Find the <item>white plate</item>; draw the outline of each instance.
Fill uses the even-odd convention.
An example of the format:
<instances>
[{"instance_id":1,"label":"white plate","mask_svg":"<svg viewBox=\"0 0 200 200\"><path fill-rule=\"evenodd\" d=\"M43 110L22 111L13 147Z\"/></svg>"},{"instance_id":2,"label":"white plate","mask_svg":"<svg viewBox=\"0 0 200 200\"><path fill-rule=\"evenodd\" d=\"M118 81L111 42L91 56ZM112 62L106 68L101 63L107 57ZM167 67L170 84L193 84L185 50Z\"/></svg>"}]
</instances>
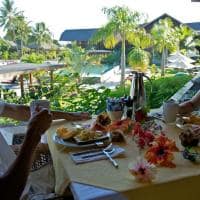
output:
<instances>
[{"instance_id":1,"label":"white plate","mask_svg":"<svg viewBox=\"0 0 200 200\"><path fill-rule=\"evenodd\" d=\"M82 145L77 144L74 140L74 142L66 140L61 139L63 138L58 137L56 133L54 133L52 137L52 138L55 143L63 145L67 147L83 148L93 147L97 146L95 147L105 146L105 143L101 142L101 141L88 144L80 144ZM108 140L104 140L104 141L111 142L110 138L110 134L106 134L108 135Z\"/></svg>"}]
</instances>

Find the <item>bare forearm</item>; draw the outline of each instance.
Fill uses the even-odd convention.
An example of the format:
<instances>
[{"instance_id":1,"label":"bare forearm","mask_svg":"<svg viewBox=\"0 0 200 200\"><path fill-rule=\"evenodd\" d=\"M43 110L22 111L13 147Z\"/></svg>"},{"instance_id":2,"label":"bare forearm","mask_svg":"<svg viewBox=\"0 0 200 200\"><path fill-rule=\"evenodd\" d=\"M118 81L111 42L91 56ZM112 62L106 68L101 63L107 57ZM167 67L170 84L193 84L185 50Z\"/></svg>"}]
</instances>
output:
<instances>
[{"instance_id":1,"label":"bare forearm","mask_svg":"<svg viewBox=\"0 0 200 200\"><path fill-rule=\"evenodd\" d=\"M14 119L20 121L28 121L30 117L30 107L25 105L13 104L11 104L5 103L5 106L2 114L1 115L2 117L6 117ZM55 111L51 111L54 120L59 119L65 119L69 121L82 120L90 119L90 117L89 113L79 112L69 112Z\"/></svg>"},{"instance_id":2,"label":"bare forearm","mask_svg":"<svg viewBox=\"0 0 200 200\"><path fill-rule=\"evenodd\" d=\"M5 106L2 114L0 115L3 117L11 118L19 121L28 121L30 117L30 111L29 106L24 105L12 104L5 103Z\"/></svg>"},{"instance_id":3,"label":"bare forearm","mask_svg":"<svg viewBox=\"0 0 200 200\"><path fill-rule=\"evenodd\" d=\"M31 165L34 151L40 139L40 137L36 138L29 137L29 133L27 133L27 136L23 144L19 154L14 163L10 166L8 170L5 174L0 180L0 190L1 198L3 195L3 199L11 199L16 200L14 199L19 199L23 191L26 184L27 179Z\"/></svg>"},{"instance_id":4,"label":"bare forearm","mask_svg":"<svg viewBox=\"0 0 200 200\"><path fill-rule=\"evenodd\" d=\"M54 120L59 119L64 119L69 121L80 120L81 120L81 112L71 112L55 111L51 111Z\"/></svg>"}]
</instances>

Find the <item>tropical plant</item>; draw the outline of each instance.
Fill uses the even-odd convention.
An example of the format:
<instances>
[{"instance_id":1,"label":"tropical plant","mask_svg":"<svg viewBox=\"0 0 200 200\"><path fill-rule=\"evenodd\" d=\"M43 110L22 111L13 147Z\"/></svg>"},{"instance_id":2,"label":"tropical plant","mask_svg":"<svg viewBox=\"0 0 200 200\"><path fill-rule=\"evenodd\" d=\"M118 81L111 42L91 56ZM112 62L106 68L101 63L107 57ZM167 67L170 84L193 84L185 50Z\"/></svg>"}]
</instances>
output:
<instances>
[{"instance_id":1,"label":"tropical plant","mask_svg":"<svg viewBox=\"0 0 200 200\"><path fill-rule=\"evenodd\" d=\"M2 29L8 33L8 31L11 37L11 40L16 42L16 34L15 32L16 28L16 18L20 16L22 16L23 12L22 11L18 11L17 8L14 7L14 1L12 0L3 0L2 5L0 8L0 26L4 28Z\"/></svg>"},{"instance_id":2,"label":"tropical plant","mask_svg":"<svg viewBox=\"0 0 200 200\"><path fill-rule=\"evenodd\" d=\"M13 36L13 32L15 34L15 38L17 43L19 43L20 48L21 52L21 56L23 55L23 51L24 45L26 45L28 40L29 34L30 36L31 29L29 25L29 21L28 23L25 18L22 13L22 15L20 15L16 16L13 20L13 22L15 26L13 30L12 31L8 30L5 36L6 39L11 40L12 40Z\"/></svg>"},{"instance_id":3,"label":"tropical plant","mask_svg":"<svg viewBox=\"0 0 200 200\"><path fill-rule=\"evenodd\" d=\"M188 48L190 43L193 39L194 34L195 35L193 30L192 32L192 29L187 26L183 25L178 26L180 27L176 27L177 35L177 36L179 39L179 49L186 49Z\"/></svg>"},{"instance_id":4,"label":"tropical plant","mask_svg":"<svg viewBox=\"0 0 200 200\"><path fill-rule=\"evenodd\" d=\"M104 41L104 46L107 48L112 48L116 46L120 41L121 43L121 65L120 63L121 69L121 80L120 82L122 86L124 84L125 72L126 59L125 55L126 47L126 40L133 37L130 37L130 35L134 34L134 29L138 27L139 23L142 19L143 16L141 15L137 12L133 12L126 7L114 6L116 7L110 8L103 8L103 12L107 15L109 22L104 26L98 30L91 40L92 43L96 44L102 41Z\"/></svg>"},{"instance_id":5,"label":"tropical plant","mask_svg":"<svg viewBox=\"0 0 200 200\"><path fill-rule=\"evenodd\" d=\"M130 41L128 42L134 45L134 47L144 49L149 48L153 43L151 34L147 33L145 29L140 27L139 27L135 29L134 29L132 34L130 34L127 36L127 40Z\"/></svg>"},{"instance_id":6,"label":"tropical plant","mask_svg":"<svg viewBox=\"0 0 200 200\"><path fill-rule=\"evenodd\" d=\"M149 53L144 50L140 48L134 48L129 52L128 57L128 62L131 67L135 70L144 72L146 71L149 64Z\"/></svg>"},{"instance_id":7,"label":"tropical plant","mask_svg":"<svg viewBox=\"0 0 200 200\"><path fill-rule=\"evenodd\" d=\"M26 45L28 41L29 36L31 32L31 27L29 26L29 22L26 21L24 16L18 16L16 19L16 37L17 39L20 43L21 55L23 55L23 51L24 45Z\"/></svg>"},{"instance_id":8,"label":"tropical plant","mask_svg":"<svg viewBox=\"0 0 200 200\"><path fill-rule=\"evenodd\" d=\"M10 48L10 44L8 43L4 40L0 38L0 57L4 59L5 59L5 55L9 53L8 52Z\"/></svg>"},{"instance_id":9,"label":"tropical plant","mask_svg":"<svg viewBox=\"0 0 200 200\"><path fill-rule=\"evenodd\" d=\"M156 24L155 24L151 30L151 33L153 37L154 41L154 46L157 51L161 53L162 53L161 66L161 75L164 76L165 72L166 59L167 55L167 51L169 50L170 52L174 51L178 48L179 38L177 37L177 33L175 29L173 27L173 23L170 18L164 18L166 19L162 19Z\"/></svg>"},{"instance_id":10,"label":"tropical plant","mask_svg":"<svg viewBox=\"0 0 200 200\"><path fill-rule=\"evenodd\" d=\"M80 46L79 46L74 42L71 47L72 48L67 48L59 54L59 60L60 62L64 62L68 67L68 71L69 70L72 72L78 72L80 75L82 70L88 63L89 62L89 58L85 49L84 49Z\"/></svg>"},{"instance_id":11,"label":"tropical plant","mask_svg":"<svg viewBox=\"0 0 200 200\"><path fill-rule=\"evenodd\" d=\"M52 44L52 41L51 34L48 28L47 28L45 23L43 22L39 22L41 23L37 23L36 22L35 27L32 28L32 36L30 38L30 43L31 43L35 44L38 51L39 53L39 49L42 49L43 45L46 44Z\"/></svg>"},{"instance_id":12,"label":"tropical plant","mask_svg":"<svg viewBox=\"0 0 200 200\"><path fill-rule=\"evenodd\" d=\"M41 54L32 53L30 54L25 54L21 57L21 61L27 63L33 63L40 64L44 62L45 58L45 56Z\"/></svg>"}]
</instances>

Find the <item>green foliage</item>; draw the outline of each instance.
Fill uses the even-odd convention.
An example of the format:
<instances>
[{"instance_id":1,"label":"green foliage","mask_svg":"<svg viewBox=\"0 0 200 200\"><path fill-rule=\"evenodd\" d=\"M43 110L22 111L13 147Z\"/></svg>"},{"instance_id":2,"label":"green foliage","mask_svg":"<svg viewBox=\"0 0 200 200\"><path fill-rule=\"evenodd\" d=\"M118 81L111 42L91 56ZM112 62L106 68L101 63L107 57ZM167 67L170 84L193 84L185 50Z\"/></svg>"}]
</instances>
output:
<instances>
[{"instance_id":1,"label":"green foliage","mask_svg":"<svg viewBox=\"0 0 200 200\"><path fill-rule=\"evenodd\" d=\"M9 57L9 52L8 51L4 51L3 53L2 51L2 59L7 60Z\"/></svg>"},{"instance_id":2,"label":"green foliage","mask_svg":"<svg viewBox=\"0 0 200 200\"><path fill-rule=\"evenodd\" d=\"M54 50L46 52L46 59L56 59L57 55L56 51Z\"/></svg>"},{"instance_id":3,"label":"green foliage","mask_svg":"<svg viewBox=\"0 0 200 200\"><path fill-rule=\"evenodd\" d=\"M130 36L134 34L134 30L139 27L139 23L142 23L143 16L138 12L132 12L128 7L122 6L123 7L117 6L115 6L111 8L104 8L103 11L107 16L108 20L108 23L104 26L99 29L93 36L90 41L91 43L96 44L103 41L106 48L110 48L111 49L115 47L120 41L121 43L121 54L120 58L121 70L121 79L120 84L122 85L124 84L125 72L126 58L125 54L126 50L126 40L129 38L134 38Z\"/></svg>"},{"instance_id":4,"label":"green foliage","mask_svg":"<svg viewBox=\"0 0 200 200\"><path fill-rule=\"evenodd\" d=\"M44 22L39 22L41 23L36 23L34 27L32 29L32 34L30 38L29 39L30 41L29 42L34 44L36 45L38 50L42 48L44 44L52 44L53 42L51 38L51 34L49 30Z\"/></svg>"},{"instance_id":5,"label":"green foliage","mask_svg":"<svg viewBox=\"0 0 200 200\"><path fill-rule=\"evenodd\" d=\"M11 93L7 94L6 99L8 102L28 104L34 99L48 99L51 103L51 108L55 110L70 111L74 112L77 111L87 111L93 114L97 114L105 110L106 104L105 106L106 99L110 92L110 89L103 87L96 89L88 88L83 85L79 84L80 82L80 78L78 74L68 74L67 76L59 74L55 76L55 81L52 88L48 82L45 78L40 77L41 81L40 85L30 88L28 92L26 92L24 98L19 98L15 95Z\"/></svg>"},{"instance_id":6,"label":"green foliage","mask_svg":"<svg viewBox=\"0 0 200 200\"><path fill-rule=\"evenodd\" d=\"M177 33L175 28L174 27L172 20L170 18L166 18L164 19L160 19L158 23L154 25L151 31L152 37L153 35L154 42L156 49L160 52L162 52L164 48L166 48L171 52L176 50L177 49L178 41L179 43L179 38L177 37Z\"/></svg>"},{"instance_id":7,"label":"green foliage","mask_svg":"<svg viewBox=\"0 0 200 200\"><path fill-rule=\"evenodd\" d=\"M0 125L2 126L6 125L4 126L15 125L19 125L19 122L11 119L10 118L6 118L2 117L0 119Z\"/></svg>"},{"instance_id":8,"label":"green foliage","mask_svg":"<svg viewBox=\"0 0 200 200\"><path fill-rule=\"evenodd\" d=\"M113 52L109 54L104 58L101 60L102 65L103 64L114 65L119 65L120 61L120 52L118 51L113 51Z\"/></svg>"},{"instance_id":9,"label":"green foliage","mask_svg":"<svg viewBox=\"0 0 200 200\"><path fill-rule=\"evenodd\" d=\"M127 87L120 87L122 86L117 87L114 91L113 89L109 95L109 97L116 97L116 98L125 96L129 96L130 90L130 84L129 84L127 85L125 86Z\"/></svg>"},{"instance_id":10,"label":"green foliage","mask_svg":"<svg viewBox=\"0 0 200 200\"><path fill-rule=\"evenodd\" d=\"M192 77L187 75L183 75L181 76L176 76L161 78L156 79L152 80L152 86L151 83L149 81L145 81L145 85L147 96L147 107L151 109L155 108L159 108L165 100L169 99L172 96L189 81ZM130 84L125 86L127 87L126 88L120 87L114 90L113 89L109 95L111 97L121 97L125 95L129 95L130 88Z\"/></svg>"},{"instance_id":11,"label":"green foliage","mask_svg":"<svg viewBox=\"0 0 200 200\"><path fill-rule=\"evenodd\" d=\"M23 55L21 59L23 61L21 62L30 63L35 63L40 64L44 62L45 58L45 56L41 54L31 53L32 54L27 54Z\"/></svg>"},{"instance_id":12,"label":"green foliage","mask_svg":"<svg viewBox=\"0 0 200 200\"><path fill-rule=\"evenodd\" d=\"M112 91L104 87L98 88L99 89L88 88L80 84L80 78L78 74L67 74L57 73L54 78L53 88L52 89L48 81L43 74L38 74L39 77L40 75L41 83L39 86L31 88L28 92L26 92L24 97L22 98L17 97L16 94L11 91L4 91L4 96L8 102L13 103L17 103L28 104L34 99L48 99L51 103L51 109L55 110L70 111L74 112L79 111L87 111L93 114L98 114L106 109L106 99L109 97L121 97L125 95L128 96L130 89L130 84L127 84L125 88L123 87L119 87ZM145 83L147 94L147 107L151 108L156 108L160 107L165 100L169 98L182 87L187 82L191 79L191 76L185 75L180 76L173 76L164 78L160 78L152 80L152 86L148 80ZM3 119L3 123L17 123L7 119Z\"/></svg>"},{"instance_id":13,"label":"green foliage","mask_svg":"<svg viewBox=\"0 0 200 200\"><path fill-rule=\"evenodd\" d=\"M150 67L150 69L152 76L156 76L155 75L157 72L158 71L156 65L154 64L153 63Z\"/></svg>"},{"instance_id":14,"label":"green foliage","mask_svg":"<svg viewBox=\"0 0 200 200\"><path fill-rule=\"evenodd\" d=\"M0 51L3 52L4 51L8 51L10 49L10 45L3 39L0 38Z\"/></svg>"},{"instance_id":15,"label":"green foliage","mask_svg":"<svg viewBox=\"0 0 200 200\"><path fill-rule=\"evenodd\" d=\"M151 46L153 42L151 34L147 33L145 29L141 28L136 28L138 29L133 30L133 33L128 35L127 37L127 41L132 44L137 48L139 48L143 49L147 48Z\"/></svg>"},{"instance_id":16,"label":"green foliage","mask_svg":"<svg viewBox=\"0 0 200 200\"><path fill-rule=\"evenodd\" d=\"M128 55L128 62L131 67L135 70L144 72L146 71L149 64L149 56L148 52L145 51L140 48L133 48Z\"/></svg>"},{"instance_id":17,"label":"green foliage","mask_svg":"<svg viewBox=\"0 0 200 200\"><path fill-rule=\"evenodd\" d=\"M161 74L163 77L165 73L166 60L167 52L168 49L171 52L176 51L178 47L179 39L177 36L177 32L175 28L174 27L172 20L169 18L164 18L166 19L161 19L156 25L155 23L153 27L151 30L152 38L153 36L155 50L156 50L161 53L162 53L162 60L161 65L162 69Z\"/></svg>"},{"instance_id":18,"label":"green foliage","mask_svg":"<svg viewBox=\"0 0 200 200\"><path fill-rule=\"evenodd\" d=\"M172 96L189 81L192 77L187 75L184 75L180 76L175 76L163 78L152 80L152 84L151 86L150 82L146 82L145 85L147 93L147 98L148 106L151 108L159 108L165 100L169 99ZM152 87L152 92L151 90Z\"/></svg>"},{"instance_id":19,"label":"green foliage","mask_svg":"<svg viewBox=\"0 0 200 200\"><path fill-rule=\"evenodd\" d=\"M18 52L14 51L11 51L9 54L9 59L19 59L19 56Z\"/></svg>"},{"instance_id":20,"label":"green foliage","mask_svg":"<svg viewBox=\"0 0 200 200\"><path fill-rule=\"evenodd\" d=\"M69 71L70 69L72 73L79 72L77 73L81 73L82 68L88 64L88 58L86 50L79 46L74 42L73 44L72 42L72 46L71 48L67 48L59 54L59 61L61 61L65 63L68 67Z\"/></svg>"}]
</instances>

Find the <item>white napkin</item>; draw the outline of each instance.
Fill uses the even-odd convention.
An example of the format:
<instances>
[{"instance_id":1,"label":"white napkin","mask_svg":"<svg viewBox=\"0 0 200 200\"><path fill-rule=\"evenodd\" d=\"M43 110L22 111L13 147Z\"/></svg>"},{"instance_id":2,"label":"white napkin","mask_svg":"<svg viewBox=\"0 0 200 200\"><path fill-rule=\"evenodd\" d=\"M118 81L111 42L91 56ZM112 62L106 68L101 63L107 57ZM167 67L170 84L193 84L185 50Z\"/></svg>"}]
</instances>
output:
<instances>
[{"instance_id":1,"label":"white napkin","mask_svg":"<svg viewBox=\"0 0 200 200\"><path fill-rule=\"evenodd\" d=\"M75 164L79 164L84 163L91 162L104 159L108 159L104 153L103 153L102 149L92 149L88 150L79 152L71 153L70 154L70 155L72 159L75 163ZM113 146L114 149L115 147L115 151L111 153L110 154L111 157L115 157L119 155L124 153L125 151L124 149L118 146Z\"/></svg>"}]
</instances>

